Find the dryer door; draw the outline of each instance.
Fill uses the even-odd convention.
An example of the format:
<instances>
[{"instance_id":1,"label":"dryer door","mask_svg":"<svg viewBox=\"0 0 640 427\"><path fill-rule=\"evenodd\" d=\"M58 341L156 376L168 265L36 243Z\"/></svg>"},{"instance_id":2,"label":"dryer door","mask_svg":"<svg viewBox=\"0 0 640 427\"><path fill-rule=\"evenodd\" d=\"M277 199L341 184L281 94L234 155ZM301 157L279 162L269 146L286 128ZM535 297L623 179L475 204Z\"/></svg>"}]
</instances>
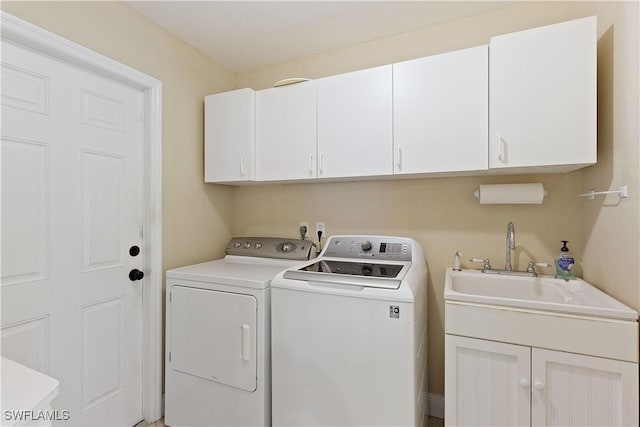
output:
<instances>
[{"instance_id":1,"label":"dryer door","mask_svg":"<svg viewBox=\"0 0 640 427\"><path fill-rule=\"evenodd\" d=\"M257 301L252 295L240 294L179 286L173 286L171 293L171 340L170 347L171 355L170 364L173 369L185 373L251 392L256 390L256 377L257 373L256 352Z\"/></svg>"}]
</instances>

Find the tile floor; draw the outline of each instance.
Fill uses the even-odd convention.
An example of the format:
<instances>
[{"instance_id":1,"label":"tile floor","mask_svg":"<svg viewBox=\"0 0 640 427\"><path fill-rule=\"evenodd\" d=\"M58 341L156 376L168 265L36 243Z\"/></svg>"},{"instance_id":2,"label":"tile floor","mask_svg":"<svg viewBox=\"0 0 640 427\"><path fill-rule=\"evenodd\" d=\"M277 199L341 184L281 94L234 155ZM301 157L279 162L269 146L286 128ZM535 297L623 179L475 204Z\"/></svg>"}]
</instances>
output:
<instances>
[{"instance_id":1,"label":"tile floor","mask_svg":"<svg viewBox=\"0 0 640 427\"><path fill-rule=\"evenodd\" d=\"M444 427L444 420L440 418L432 417L428 417L428 423L426 427ZM164 423L164 418L153 423L148 423L144 422L138 423L135 427L166 427Z\"/></svg>"}]
</instances>

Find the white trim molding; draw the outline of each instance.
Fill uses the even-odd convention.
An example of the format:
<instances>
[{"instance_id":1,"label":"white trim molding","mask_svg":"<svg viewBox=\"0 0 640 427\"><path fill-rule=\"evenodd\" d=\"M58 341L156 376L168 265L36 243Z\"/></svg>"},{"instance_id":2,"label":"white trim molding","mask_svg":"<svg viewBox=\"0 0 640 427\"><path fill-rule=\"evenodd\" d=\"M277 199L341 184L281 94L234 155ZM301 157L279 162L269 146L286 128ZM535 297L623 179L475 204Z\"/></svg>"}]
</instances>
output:
<instances>
[{"instance_id":1,"label":"white trim molding","mask_svg":"<svg viewBox=\"0 0 640 427\"><path fill-rule=\"evenodd\" d=\"M425 409L424 407L425 414L430 415L428 416L444 419L444 404L445 406L444 396L431 393L425 393Z\"/></svg>"},{"instance_id":2,"label":"white trim molding","mask_svg":"<svg viewBox=\"0 0 640 427\"><path fill-rule=\"evenodd\" d=\"M143 230L145 242L145 290L143 297L143 414L145 420L152 422L162 418L162 374L163 370L162 351L162 158L162 82L134 69L4 12L0 10L0 32L2 39L21 45L144 91L144 177L144 221Z\"/></svg>"}]
</instances>

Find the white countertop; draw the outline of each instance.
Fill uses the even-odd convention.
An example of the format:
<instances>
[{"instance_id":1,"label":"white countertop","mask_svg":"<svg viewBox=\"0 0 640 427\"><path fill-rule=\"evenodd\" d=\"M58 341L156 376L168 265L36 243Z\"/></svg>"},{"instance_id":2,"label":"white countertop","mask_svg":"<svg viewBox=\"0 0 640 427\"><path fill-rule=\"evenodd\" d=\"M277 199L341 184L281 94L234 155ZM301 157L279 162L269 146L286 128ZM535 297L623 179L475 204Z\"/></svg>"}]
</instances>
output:
<instances>
[{"instance_id":1,"label":"white countertop","mask_svg":"<svg viewBox=\"0 0 640 427\"><path fill-rule=\"evenodd\" d=\"M2 426L12 426L17 424L19 420L4 420L4 411L17 410L44 410L57 395L59 391L59 381L53 378L17 363L7 358L1 357L0 373L1 391L1 402Z\"/></svg>"}]
</instances>

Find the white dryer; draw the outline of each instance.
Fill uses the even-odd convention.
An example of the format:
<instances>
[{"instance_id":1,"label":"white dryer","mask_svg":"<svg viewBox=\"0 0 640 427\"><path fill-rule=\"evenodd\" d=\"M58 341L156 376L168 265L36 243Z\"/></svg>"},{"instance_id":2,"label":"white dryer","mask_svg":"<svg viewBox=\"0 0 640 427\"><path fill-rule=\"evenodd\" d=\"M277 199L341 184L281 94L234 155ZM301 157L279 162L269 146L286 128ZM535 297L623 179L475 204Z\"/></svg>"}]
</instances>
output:
<instances>
[{"instance_id":1,"label":"white dryer","mask_svg":"<svg viewBox=\"0 0 640 427\"><path fill-rule=\"evenodd\" d=\"M424 394L427 378L427 307L427 268L422 249L415 240L401 237L371 236L333 236L328 240L319 258L278 273L272 282L272 416L274 426L422 426L424 413Z\"/></svg>"},{"instance_id":2,"label":"white dryer","mask_svg":"<svg viewBox=\"0 0 640 427\"><path fill-rule=\"evenodd\" d=\"M310 241L272 238L232 238L226 248L227 256L223 259L170 270L166 275L166 353L165 376L165 424L171 426L271 426L270 347L270 282L278 272L308 259L314 245Z\"/></svg>"}]
</instances>

